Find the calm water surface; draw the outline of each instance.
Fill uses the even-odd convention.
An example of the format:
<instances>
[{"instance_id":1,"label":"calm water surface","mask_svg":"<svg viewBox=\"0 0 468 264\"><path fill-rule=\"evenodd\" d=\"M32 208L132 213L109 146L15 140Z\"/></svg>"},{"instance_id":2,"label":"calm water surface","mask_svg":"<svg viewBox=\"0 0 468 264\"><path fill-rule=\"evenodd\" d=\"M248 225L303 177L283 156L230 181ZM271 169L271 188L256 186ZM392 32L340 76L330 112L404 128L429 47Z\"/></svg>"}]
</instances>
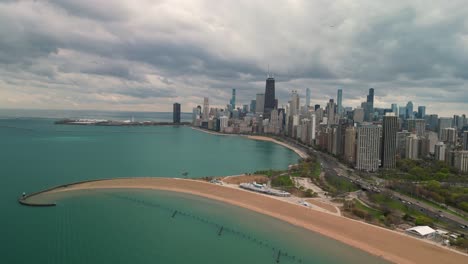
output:
<instances>
[{"instance_id":1,"label":"calm water surface","mask_svg":"<svg viewBox=\"0 0 468 264\"><path fill-rule=\"evenodd\" d=\"M237 137L214 136L183 127L117 127L63 126L53 125L54 119L21 117L12 119L11 114L0 111L0 210L0 263L208 263L275 263L280 249L280 263L382 263L379 259L334 241L268 217L239 208L195 196L158 191L123 190L105 191L85 191L71 194L61 198L56 208L31 208L18 205L16 199L23 191L31 192L59 184L89 179L119 177L153 176L158 177L179 177L185 170L192 177L238 174L263 169L274 168L281 169L297 161L298 156L292 151L268 142L253 141ZM55 118L64 116L54 112ZM179 213L171 217L176 209ZM224 229L219 236L220 226Z\"/></svg>"}]
</instances>

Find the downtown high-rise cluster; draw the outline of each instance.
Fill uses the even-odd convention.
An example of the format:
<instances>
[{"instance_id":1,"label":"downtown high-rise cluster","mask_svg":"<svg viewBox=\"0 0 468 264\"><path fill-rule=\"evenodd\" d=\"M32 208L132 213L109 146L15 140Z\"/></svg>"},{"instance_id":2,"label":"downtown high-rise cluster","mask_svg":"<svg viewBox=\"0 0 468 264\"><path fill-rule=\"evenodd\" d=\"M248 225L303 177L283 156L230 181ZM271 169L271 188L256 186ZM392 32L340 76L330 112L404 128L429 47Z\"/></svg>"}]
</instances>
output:
<instances>
[{"instance_id":1,"label":"downtown high-rise cluster","mask_svg":"<svg viewBox=\"0 0 468 264\"><path fill-rule=\"evenodd\" d=\"M209 98L204 98L203 106L199 106L193 109L193 116L192 125L206 129L226 133L251 134L263 134L289 137L295 139L305 145L312 146L327 152L341 159L358 170L374 172L381 168L390 169L395 168L397 159L434 159L445 162L464 172L468 172L468 120L464 114L451 117L440 117L435 114L426 114L426 106L418 106L416 112L412 101L403 106L392 104L387 108L379 108L374 106L375 90L371 87L365 101L355 108L343 106L343 90L338 88L336 100L332 97L323 108L321 105L310 105L311 95L310 89L306 89L305 104L301 105L300 95L297 90L292 91L288 103L283 107L278 107L278 101L275 97L275 80L270 74L266 80L265 93L258 93L251 103L236 107L236 89L232 89L232 97L224 109L209 107Z\"/></svg>"}]
</instances>

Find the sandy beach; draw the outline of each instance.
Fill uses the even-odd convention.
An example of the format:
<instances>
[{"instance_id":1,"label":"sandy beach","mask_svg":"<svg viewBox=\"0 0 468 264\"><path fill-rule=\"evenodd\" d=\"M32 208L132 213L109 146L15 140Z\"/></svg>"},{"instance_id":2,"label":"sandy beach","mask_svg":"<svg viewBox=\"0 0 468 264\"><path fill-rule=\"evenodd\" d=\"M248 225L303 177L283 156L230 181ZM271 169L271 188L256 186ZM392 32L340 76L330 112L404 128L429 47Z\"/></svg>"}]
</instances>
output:
<instances>
[{"instance_id":1,"label":"sandy beach","mask_svg":"<svg viewBox=\"0 0 468 264\"><path fill-rule=\"evenodd\" d=\"M236 134L232 134L220 133L215 131L211 131L204 129L196 128L192 127L192 129L202 132L214 135L227 136L242 136L252 140L265 141L272 142L276 144L280 145L292 150L302 158L304 159L308 157L307 153L293 146L277 140L270 137L264 136L256 136L248 135Z\"/></svg>"},{"instance_id":2,"label":"sandy beach","mask_svg":"<svg viewBox=\"0 0 468 264\"><path fill-rule=\"evenodd\" d=\"M274 139L269 137L261 136L247 136L248 139L263 141L267 141L272 142L290 149L292 150L302 158L304 159L308 157L307 153L295 147L280 141Z\"/></svg>"},{"instance_id":3,"label":"sandy beach","mask_svg":"<svg viewBox=\"0 0 468 264\"><path fill-rule=\"evenodd\" d=\"M324 235L383 258L393 263L423 263L427 264L434 263L464 263L468 262L467 256L393 231L334 215L313 210L308 210L301 206L289 203L260 194L235 189L195 180L159 178L125 178L96 181L74 184L40 193L27 198L26 200L47 200L47 196L52 193L56 193L87 189L107 189L111 188L140 189L149 189L173 191L196 195L220 201L255 211L284 221L292 224Z\"/></svg>"}]
</instances>

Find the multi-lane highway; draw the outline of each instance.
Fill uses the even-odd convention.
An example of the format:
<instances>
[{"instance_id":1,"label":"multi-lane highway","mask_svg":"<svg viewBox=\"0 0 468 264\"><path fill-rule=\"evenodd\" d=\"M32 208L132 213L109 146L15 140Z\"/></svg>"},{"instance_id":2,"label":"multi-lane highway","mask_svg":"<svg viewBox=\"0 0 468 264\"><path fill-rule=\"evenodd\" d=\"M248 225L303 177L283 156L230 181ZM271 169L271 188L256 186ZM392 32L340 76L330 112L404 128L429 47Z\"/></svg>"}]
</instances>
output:
<instances>
[{"instance_id":1,"label":"multi-lane highway","mask_svg":"<svg viewBox=\"0 0 468 264\"><path fill-rule=\"evenodd\" d=\"M326 175L336 175L347 179L357 184L364 190L372 192L378 192L385 191L386 193L390 193L392 198L400 201L410 208L417 210L424 214L447 224L452 228L462 233L468 234L468 221L458 216L441 210L437 208L403 194L396 192L385 187L385 183L383 181L379 184L363 179L348 169L344 174L343 170L347 168L333 157L321 152L317 152L315 153L322 164L323 169Z\"/></svg>"},{"instance_id":2,"label":"multi-lane highway","mask_svg":"<svg viewBox=\"0 0 468 264\"><path fill-rule=\"evenodd\" d=\"M355 173L352 169L341 163L335 158L323 152L317 151L294 140L286 138L282 139L301 148L304 150L310 151L317 156L318 160L321 164L323 172L325 172L325 176L334 175L344 178L356 184L366 191L373 192L380 192L385 191L386 193L390 193L392 198L400 201L410 208L417 210L426 215L432 218L438 219L438 221L442 222L451 227L451 229L463 234L468 235L468 221L458 216L441 210L435 207L419 201L408 196L391 190L385 187L385 181L381 179L374 179L372 180L364 179Z\"/></svg>"}]
</instances>

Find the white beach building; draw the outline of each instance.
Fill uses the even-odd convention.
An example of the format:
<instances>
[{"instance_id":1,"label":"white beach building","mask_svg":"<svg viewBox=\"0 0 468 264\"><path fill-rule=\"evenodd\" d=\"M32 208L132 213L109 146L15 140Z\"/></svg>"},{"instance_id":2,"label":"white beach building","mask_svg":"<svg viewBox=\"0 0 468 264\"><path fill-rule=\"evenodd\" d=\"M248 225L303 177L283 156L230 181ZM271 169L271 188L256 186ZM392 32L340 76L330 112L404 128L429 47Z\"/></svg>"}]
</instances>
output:
<instances>
[{"instance_id":1,"label":"white beach building","mask_svg":"<svg viewBox=\"0 0 468 264\"><path fill-rule=\"evenodd\" d=\"M408 229L406 229L406 233L422 238L433 238L437 231L428 226L416 226Z\"/></svg>"}]
</instances>

